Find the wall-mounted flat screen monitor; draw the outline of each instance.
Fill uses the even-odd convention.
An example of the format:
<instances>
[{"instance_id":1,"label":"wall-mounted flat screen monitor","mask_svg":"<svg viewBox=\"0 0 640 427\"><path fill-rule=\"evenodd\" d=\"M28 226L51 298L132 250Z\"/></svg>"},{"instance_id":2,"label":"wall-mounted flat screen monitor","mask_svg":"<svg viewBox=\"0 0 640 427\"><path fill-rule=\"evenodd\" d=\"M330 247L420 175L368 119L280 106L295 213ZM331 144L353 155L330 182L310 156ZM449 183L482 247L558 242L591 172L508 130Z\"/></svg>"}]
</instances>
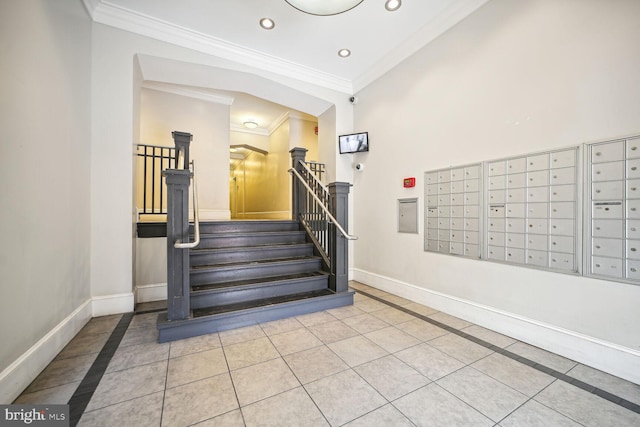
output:
<instances>
[{"instance_id":1,"label":"wall-mounted flat screen monitor","mask_svg":"<svg viewBox=\"0 0 640 427\"><path fill-rule=\"evenodd\" d=\"M341 154L363 152L369 151L369 145L368 132L360 132L362 133L357 133L339 136L339 150Z\"/></svg>"}]
</instances>

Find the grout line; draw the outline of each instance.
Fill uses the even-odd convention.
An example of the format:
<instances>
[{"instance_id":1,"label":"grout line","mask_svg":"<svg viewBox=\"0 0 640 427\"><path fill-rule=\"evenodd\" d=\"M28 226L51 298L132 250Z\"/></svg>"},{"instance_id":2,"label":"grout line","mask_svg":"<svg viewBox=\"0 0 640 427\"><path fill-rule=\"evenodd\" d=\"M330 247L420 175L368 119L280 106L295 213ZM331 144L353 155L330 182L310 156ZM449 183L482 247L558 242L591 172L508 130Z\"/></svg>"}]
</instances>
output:
<instances>
[{"instance_id":1,"label":"grout line","mask_svg":"<svg viewBox=\"0 0 640 427\"><path fill-rule=\"evenodd\" d=\"M610 402L636 413L640 414L640 405L622 398L592 385L583 382L558 371L511 352L503 348L500 354L513 360L517 361L574 386L604 399ZM353 289L358 293L383 303L389 306L404 312L448 331L456 335L466 339L469 334L421 314L415 312L397 304L389 302L382 298L358 289ZM496 346L479 338L470 341L492 350Z\"/></svg>"},{"instance_id":2,"label":"grout line","mask_svg":"<svg viewBox=\"0 0 640 427\"><path fill-rule=\"evenodd\" d=\"M70 426L75 427L78 423L100 382L112 358L129 326L134 314L132 313L124 313L119 322L112 332L110 336L68 403L70 407Z\"/></svg>"}]
</instances>

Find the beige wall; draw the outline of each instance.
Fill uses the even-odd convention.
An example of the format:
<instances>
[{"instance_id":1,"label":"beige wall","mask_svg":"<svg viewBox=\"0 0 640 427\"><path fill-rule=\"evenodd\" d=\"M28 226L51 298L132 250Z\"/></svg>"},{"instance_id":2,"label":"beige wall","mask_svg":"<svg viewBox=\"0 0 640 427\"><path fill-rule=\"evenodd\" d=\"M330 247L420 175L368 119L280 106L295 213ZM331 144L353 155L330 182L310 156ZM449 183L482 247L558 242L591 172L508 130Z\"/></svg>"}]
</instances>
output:
<instances>
[{"instance_id":1,"label":"beige wall","mask_svg":"<svg viewBox=\"0 0 640 427\"><path fill-rule=\"evenodd\" d=\"M0 147L1 168L0 205L0 233L4 242L0 247L0 338L0 403L10 403L15 394L15 382L5 384L5 368L35 345L75 311L90 301L90 213L91 159L90 155L91 45L91 22L80 1L32 1L0 1L0 38L3 44L0 59L0 124L5 136ZM30 356L22 356L31 370L25 374L35 376L65 343L57 341L34 357L41 358L32 364ZM29 377L20 378L28 384Z\"/></svg>"},{"instance_id":2,"label":"beige wall","mask_svg":"<svg viewBox=\"0 0 640 427\"><path fill-rule=\"evenodd\" d=\"M190 158L195 161L197 170L199 208L202 220L229 219L229 194L228 181L229 159L229 106L160 91L143 88L141 93L140 122L140 141L144 144L166 146L173 146L172 131L177 130L191 133L193 137L190 147Z\"/></svg>"},{"instance_id":3,"label":"beige wall","mask_svg":"<svg viewBox=\"0 0 640 427\"><path fill-rule=\"evenodd\" d=\"M613 2L493 0L358 94L360 100L355 109L355 128L369 131L371 142L370 152L358 156L367 168L354 176L355 233L361 238L355 242L355 276L437 299L445 295L454 307L458 300L466 301L466 309L460 313L477 322L503 328L491 317L500 312L512 320L525 319L527 327L543 323L545 332L540 334L528 333L523 325L508 332L561 353L589 359L622 376L639 380L640 320L640 286L423 252L424 224L419 235L397 234L397 198L424 196L423 171L630 135L640 134L640 57L637 53L640 40L640 1L618 0ZM603 356L572 347L571 340L551 342L558 331L567 331L565 337L583 337L633 361L621 366ZM419 184L412 190L402 189L402 178L416 176Z\"/></svg>"}]
</instances>

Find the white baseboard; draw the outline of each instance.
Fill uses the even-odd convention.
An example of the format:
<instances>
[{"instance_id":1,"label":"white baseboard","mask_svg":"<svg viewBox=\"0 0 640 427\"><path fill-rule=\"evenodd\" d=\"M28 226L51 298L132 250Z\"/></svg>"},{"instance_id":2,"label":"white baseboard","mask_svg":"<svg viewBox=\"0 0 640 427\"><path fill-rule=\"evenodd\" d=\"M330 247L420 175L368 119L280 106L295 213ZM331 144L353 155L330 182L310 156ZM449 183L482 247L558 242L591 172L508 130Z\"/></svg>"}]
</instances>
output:
<instances>
[{"instance_id":1,"label":"white baseboard","mask_svg":"<svg viewBox=\"0 0 640 427\"><path fill-rule=\"evenodd\" d=\"M136 303L153 302L151 301L167 300L167 283L159 283L155 284L140 285L136 287Z\"/></svg>"},{"instance_id":2,"label":"white baseboard","mask_svg":"<svg viewBox=\"0 0 640 427\"><path fill-rule=\"evenodd\" d=\"M37 376L61 351L92 317L92 300L88 299L11 364L0 373L0 404L11 404Z\"/></svg>"},{"instance_id":3,"label":"white baseboard","mask_svg":"<svg viewBox=\"0 0 640 427\"><path fill-rule=\"evenodd\" d=\"M198 209L199 213L199 217L200 221L208 221L225 220L229 220L231 216L230 215L230 210L223 210L203 209ZM193 211L191 208L189 211L189 217L192 222L193 220Z\"/></svg>"},{"instance_id":4,"label":"white baseboard","mask_svg":"<svg viewBox=\"0 0 640 427\"><path fill-rule=\"evenodd\" d=\"M92 313L93 317L97 317L101 316L131 312L134 310L134 296L133 291L129 293L117 294L94 297L92 299Z\"/></svg>"},{"instance_id":5,"label":"white baseboard","mask_svg":"<svg viewBox=\"0 0 640 427\"><path fill-rule=\"evenodd\" d=\"M381 275L354 268L352 273L353 280L391 293L433 308L538 347L635 383L640 385L640 353L636 350L528 318L420 287Z\"/></svg>"}]
</instances>

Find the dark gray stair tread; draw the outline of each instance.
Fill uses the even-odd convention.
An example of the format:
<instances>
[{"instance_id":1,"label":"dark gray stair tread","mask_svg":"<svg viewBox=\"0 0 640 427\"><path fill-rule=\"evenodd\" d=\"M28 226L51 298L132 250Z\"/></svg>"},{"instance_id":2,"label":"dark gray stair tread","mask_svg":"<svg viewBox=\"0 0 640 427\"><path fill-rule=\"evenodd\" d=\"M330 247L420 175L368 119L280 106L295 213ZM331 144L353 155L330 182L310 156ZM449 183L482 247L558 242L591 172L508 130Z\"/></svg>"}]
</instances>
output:
<instances>
[{"instance_id":1,"label":"dark gray stair tread","mask_svg":"<svg viewBox=\"0 0 640 427\"><path fill-rule=\"evenodd\" d=\"M211 270L211 271L232 269L234 267L238 268L247 267L255 267L296 262L303 261L316 261L322 258L315 256L301 256L299 257L275 258L249 261L229 262L217 264L203 265L192 266L190 269L191 272L200 272L206 270Z\"/></svg>"},{"instance_id":2,"label":"dark gray stair tread","mask_svg":"<svg viewBox=\"0 0 640 427\"><path fill-rule=\"evenodd\" d=\"M305 231L295 230L284 230L280 231L244 231L240 232L236 231L225 232L205 233L200 233L201 239L220 238L248 237L263 236L295 235L302 235L307 233Z\"/></svg>"},{"instance_id":3,"label":"dark gray stair tread","mask_svg":"<svg viewBox=\"0 0 640 427\"><path fill-rule=\"evenodd\" d=\"M325 296L334 294L330 289L324 289L323 290L280 296L227 305L197 309L193 310L193 318L208 316L230 312L274 305L287 302L303 300L312 298Z\"/></svg>"},{"instance_id":4,"label":"dark gray stair tread","mask_svg":"<svg viewBox=\"0 0 640 427\"><path fill-rule=\"evenodd\" d=\"M284 248L304 247L308 247L314 245L311 243L270 243L272 244L257 245L236 247L214 248L208 248L200 249L196 248L191 250L190 253L192 255L211 254L231 252L235 252L257 250L265 250L269 248L279 249Z\"/></svg>"},{"instance_id":5,"label":"dark gray stair tread","mask_svg":"<svg viewBox=\"0 0 640 427\"><path fill-rule=\"evenodd\" d=\"M216 289L226 289L236 287L241 287L250 285L254 285L258 286L263 284L267 284L279 281L288 281L300 279L307 279L328 276L328 273L320 271L312 272L273 276L251 279L224 282L220 283L195 285L191 287L193 292L204 291Z\"/></svg>"}]
</instances>

